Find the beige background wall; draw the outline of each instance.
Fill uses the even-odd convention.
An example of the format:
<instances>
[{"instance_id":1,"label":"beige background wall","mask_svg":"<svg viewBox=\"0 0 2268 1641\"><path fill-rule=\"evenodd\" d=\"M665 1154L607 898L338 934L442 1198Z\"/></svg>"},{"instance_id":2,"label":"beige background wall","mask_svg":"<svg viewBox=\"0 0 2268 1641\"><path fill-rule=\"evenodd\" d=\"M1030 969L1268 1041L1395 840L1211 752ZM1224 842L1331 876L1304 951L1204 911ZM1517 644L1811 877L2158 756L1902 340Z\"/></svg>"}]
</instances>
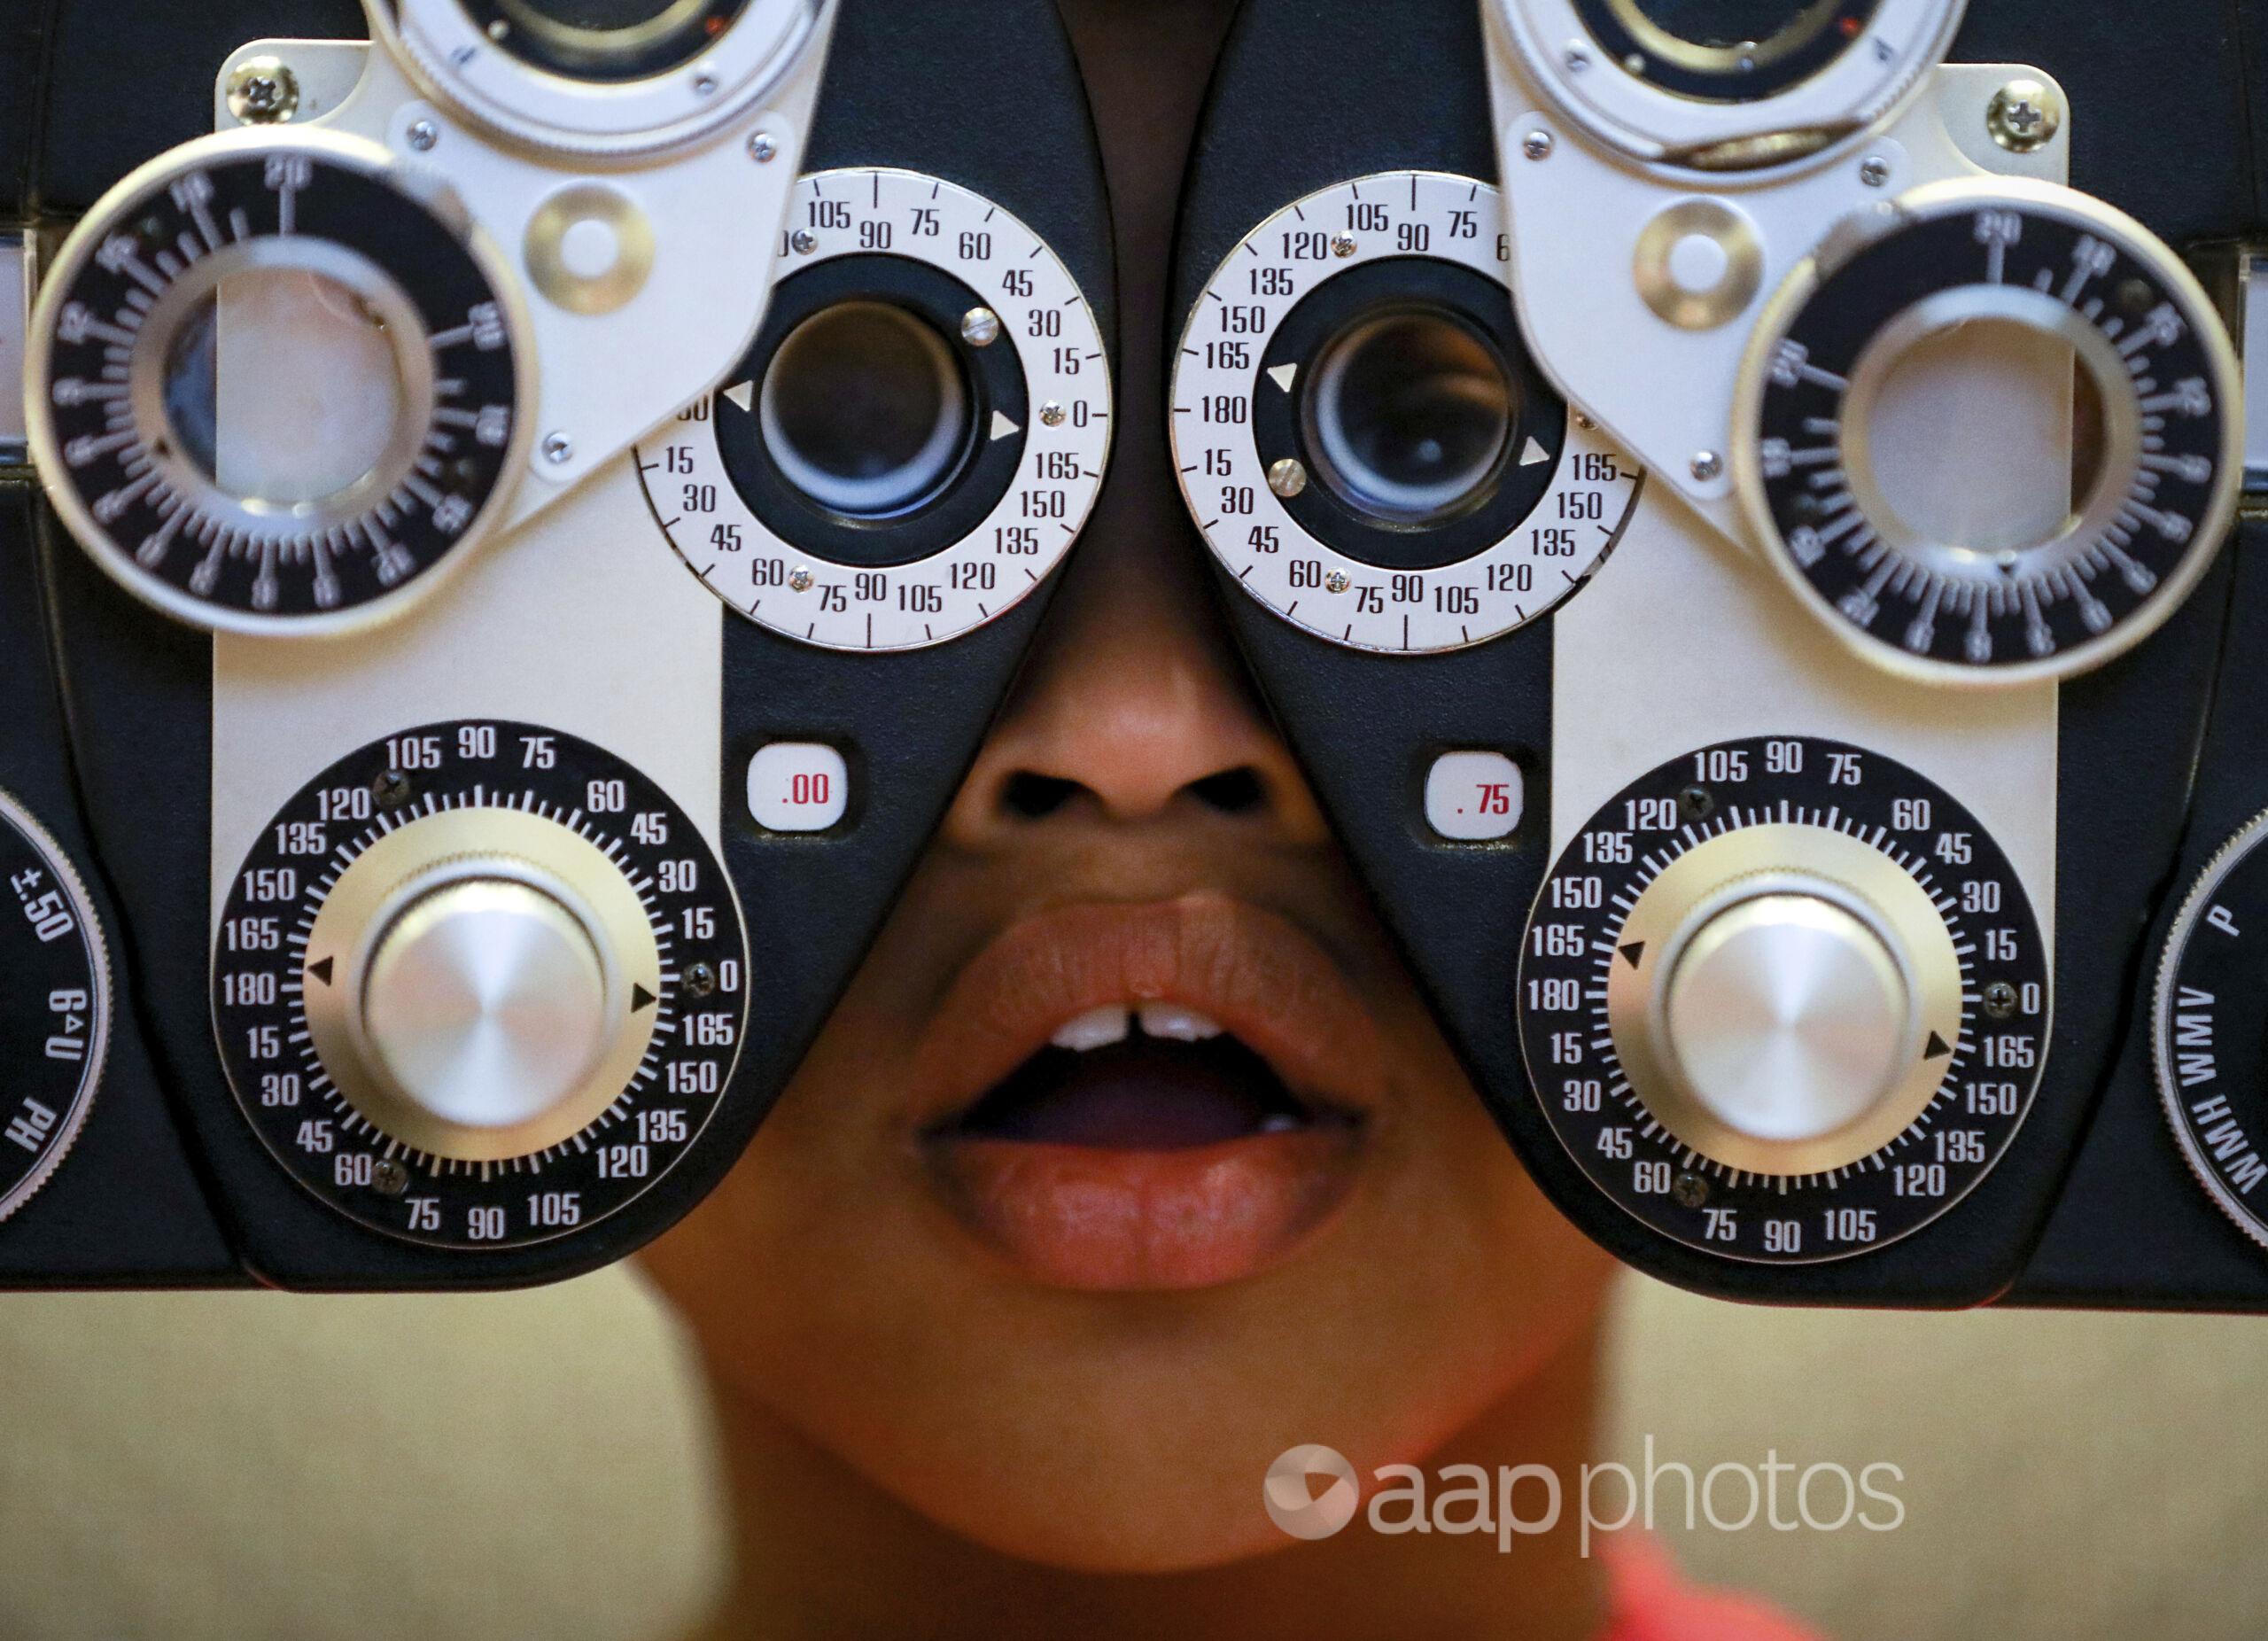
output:
<instances>
[{"instance_id":1,"label":"beige background wall","mask_svg":"<svg viewBox=\"0 0 2268 1641\"><path fill-rule=\"evenodd\" d=\"M384 1633L447 1641L670 1637L698 1609L721 1572L702 1405L664 1315L631 1275L617 1272L529 1295L438 1299L141 1296L0 1298L0 1637L326 1641ZM2268 1635L2268 1559L2256 1548L2268 1486L2268 1321L1991 1315L1934 1318L1767 1312L1713 1304L1634 1280L1622 1296L1615 1429L1604 1457L1638 1458L1643 1442L1700 1471L1714 1462L1896 1463L1910 1520L1895 1534L1672 1533L1671 1545L1694 1571L1763 1589L1848 1641L2132 1637L2190 1641Z\"/></svg>"}]
</instances>

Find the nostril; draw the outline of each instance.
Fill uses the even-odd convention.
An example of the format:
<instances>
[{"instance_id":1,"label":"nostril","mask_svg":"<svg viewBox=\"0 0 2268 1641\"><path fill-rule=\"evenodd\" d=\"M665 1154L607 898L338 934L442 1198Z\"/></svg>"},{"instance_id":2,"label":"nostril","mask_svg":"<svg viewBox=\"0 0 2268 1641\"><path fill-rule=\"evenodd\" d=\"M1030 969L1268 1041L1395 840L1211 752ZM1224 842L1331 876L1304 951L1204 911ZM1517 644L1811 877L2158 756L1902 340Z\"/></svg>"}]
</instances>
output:
<instances>
[{"instance_id":1,"label":"nostril","mask_svg":"<svg viewBox=\"0 0 2268 1641\"><path fill-rule=\"evenodd\" d=\"M1011 813L1021 819L1034 820L1044 818L1058 811L1081 789L1076 782L1020 771L1010 777L1002 794L1002 805Z\"/></svg>"},{"instance_id":2,"label":"nostril","mask_svg":"<svg viewBox=\"0 0 2268 1641\"><path fill-rule=\"evenodd\" d=\"M1266 803L1266 789L1257 771L1246 766L1191 782L1184 789L1206 806L1223 814L1243 814L1262 807Z\"/></svg>"}]
</instances>

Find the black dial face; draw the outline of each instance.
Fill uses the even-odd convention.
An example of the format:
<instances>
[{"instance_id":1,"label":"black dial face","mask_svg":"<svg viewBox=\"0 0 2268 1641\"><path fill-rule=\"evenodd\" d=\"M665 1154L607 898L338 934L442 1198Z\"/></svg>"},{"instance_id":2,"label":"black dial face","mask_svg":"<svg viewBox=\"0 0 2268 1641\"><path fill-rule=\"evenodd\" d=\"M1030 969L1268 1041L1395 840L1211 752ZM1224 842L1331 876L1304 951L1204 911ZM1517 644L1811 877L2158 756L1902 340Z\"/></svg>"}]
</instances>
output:
<instances>
[{"instance_id":1,"label":"black dial face","mask_svg":"<svg viewBox=\"0 0 2268 1641\"><path fill-rule=\"evenodd\" d=\"M0 1089L0 1219L13 1212L42 1186L66 1153L83 1122L101 1074L108 1029L108 974L103 939L79 881L42 828L4 793L0 795L0 1064L10 1068L6 1087Z\"/></svg>"},{"instance_id":2,"label":"black dial face","mask_svg":"<svg viewBox=\"0 0 2268 1641\"><path fill-rule=\"evenodd\" d=\"M746 1021L746 936L726 875L689 816L638 770L587 741L524 723L470 720L428 725L361 749L321 773L272 819L229 890L214 947L212 1002L218 1046L242 1111L277 1160L317 1197L364 1225L410 1240L465 1249L523 1245L568 1235L619 1209L656 1182L697 1140L729 1082ZM325 1020L365 1003L353 995L377 931L338 913L332 900L358 893L383 850L447 862L490 836L504 863L532 857L586 858L603 868L578 901L605 907L610 894L642 923L616 946L622 1018L605 1024L628 1049L627 1076L603 1084L586 1119L540 1147L509 1155L445 1155L396 1131L406 1127L363 1094L370 1077L346 1054L324 1055Z\"/></svg>"},{"instance_id":3,"label":"black dial face","mask_svg":"<svg viewBox=\"0 0 2268 1641\"><path fill-rule=\"evenodd\" d=\"M1825 739L1790 737L1728 742L1666 764L1623 790L1571 840L1537 898L1523 949L1518 1003L1530 1082L1547 1121L1591 1182L1651 1229L1707 1252L1751 1262L1805 1263L1846 1257L1891 1243L1932 1220L1977 1186L2011 1142L2036 1091L2047 1043L2049 976L2047 952L2014 867L1977 819L1935 784L1887 757ZM1946 951L1943 1009L1921 1008L1909 1075L1911 1120L1838 1165L1789 1174L1735 1166L1682 1139L1664 1118L1663 1091L1635 1074L1627 1024L1611 1015L1609 996L1652 985L1669 957L1633 937L1651 891L1666 883L1686 857L1751 830L1814 842L1820 854L1858 863L1860 890L1888 905L1868 880L1910 899Z\"/></svg>"},{"instance_id":4,"label":"black dial face","mask_svg":"<svg viewBox=\"0 0 2268 1641\"><path fill-rule=\"evenodd\" d=\"M2101 221L2012 198L1930 208L1837 266L1794 314L1765 363L1755 438L1758 495L1789 567L1836 618L1890 650L1894 663L1941 671L2069 670L2132 642L2171 608L2216 550L2228 516L2227 434L2218 322L2192 301L2162 249L2153 251ZM2042 519L1999 521L1965 516L1957 496L1893 498L1885 411L1904 362L2006 344L2057 348L2075 364L2070 508ZM1991 443L1973 417L1950 423L1951 436ZM1916 490L1929 490L1927 463L1908 456Z\"/></svg>"},{"instance_id":5,"label":"black dial face","mask_svg":"<svg viewBox=\"0 0 2268 1641\"><path fill-rule=\"evenodd\" d=\"M240 145L193 150L106 214L61 267L35 396L43 478L76 536L134 591L183 618L214 626L323 625L348 619L409 587L472 536L501 498L516 441L519 364L504 302L462 235L384 176L382 155L366 163L320 147L244 151Z\"/></svg>"},{"instance_id":6,"label":"black dial face","mask_svg":"<svg viewBox=\"0 0 2268 1641\"><path fill-rule=\"evenodd\" d=\"M2226 1213L2250 1238L2268 1247L2268 1193L2261 1189L2268 1171L2268 815L2255 820L2207 868L2177 920L2161 968L2154 1018L2155 1068L2162 1100L2177 1139L2194 1174Z\"/></svg>"}]
</instances>

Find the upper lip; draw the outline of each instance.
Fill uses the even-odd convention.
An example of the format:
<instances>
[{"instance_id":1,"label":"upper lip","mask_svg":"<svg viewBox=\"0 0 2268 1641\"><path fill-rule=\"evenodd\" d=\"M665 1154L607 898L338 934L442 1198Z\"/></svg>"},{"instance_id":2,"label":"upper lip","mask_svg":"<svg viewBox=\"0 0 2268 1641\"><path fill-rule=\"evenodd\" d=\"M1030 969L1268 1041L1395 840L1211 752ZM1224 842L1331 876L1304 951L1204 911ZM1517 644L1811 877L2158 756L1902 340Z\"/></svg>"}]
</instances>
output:
<instances>
[{"instance_id":1,"label":"upper lip","mask_svg":"<svg viewBox=\"0 0 2268 1641\"><path fill-rule=\"evenodd\" d=\"M1175 1002L1208 1015L1267 1061L1292 1093L1313 1104L1363 1117L1383 1100L1386 1061L1377 1026L1336 963L1310 936L1285 918L1243 901L1200 894L1143 905L1086 904L1040 913L1014 924L982 949L949 987L916 1053L914 1117L922 1132L942 1126L1045 1045L1062 1023L1086 1010L1113 1003Z\"/></svg>"}]
</instances>

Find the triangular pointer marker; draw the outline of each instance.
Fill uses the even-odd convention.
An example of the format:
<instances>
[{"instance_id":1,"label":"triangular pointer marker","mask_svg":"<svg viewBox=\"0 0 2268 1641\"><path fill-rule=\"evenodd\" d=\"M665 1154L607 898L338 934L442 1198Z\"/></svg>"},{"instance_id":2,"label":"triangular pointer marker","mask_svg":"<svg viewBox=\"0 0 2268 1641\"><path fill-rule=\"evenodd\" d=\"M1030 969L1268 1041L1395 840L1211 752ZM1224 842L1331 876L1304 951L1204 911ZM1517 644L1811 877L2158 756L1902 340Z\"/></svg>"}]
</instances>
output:
<instances>
[{"instance_id":1,"label":"triangular pointer marker","mask_svg":"<svg viewBox=\"0 0 2268 1641\"><path fill-rule=\"evenodd\" d=\"M1548 462L1550 458L1550 452L1536 439L1531 437L1522 455L1520 464L1525 467Z\"/></svg>"},{"instance_id":2,"label":"triangular pointer marker","mask_svg":"<svg viewBox=\"0 0 2268 1641\"><path fill-rule=\"evenodd\" d=\"M656 998L641 985L633 983L633 1013L641 1012L654 1004Z\"/></svg>"},{"instance_id":3,"label":"triangular pointer marker","mask_svg":"<svg viewBox=\"0 0 2268 1641\"><path fill-rule=\"evenodd\" d=\"M1299 367L1296 362L1269 369L1266 373L1281 390L1287 393L1291 391Z\"/></svg>"},{"instance_id":4,"label":"triangular pointer marker","mask_svg":"<svg viewBox=\"0 0 2268 1641\"><path fill-rule=\"evenodd\" d=\"M1935 1059L1947 1055L1952 1052L1950 1047L1938 1034L1931 1031L1925 1048L1925 1059Z\"/></svg>"},{"instance_id":5,"label":"triangular pointer marker","mask_svg":"<svg viewBox=\"0 0 2268 1641\"><path fill-rule=\"evenodd\" d=\"M330 956L308 965L307 973L326 986L332 984L334 959Z\"/></svg>"},{"instance_id":6,"label":"triangular pointer marker","mask_svg":"<svg viewBox=\"0 0 2268 1641\"><path fill-rule=\"evenodd\" d=\"M1635 942L1619 947L1620 955L1626 959L1634 969L1639 966L1645 948L1645 942Z\"/></svg>"},{"instance_id":7,"label":"triangular pointer marker","mask_svg":"<svg viewBox=\"0 0 2268 1641\"><path fill-rule=\"evenodd\" d=\"M744 412L750 410L754 390L753 381L744 381L724 390L724 396Z\"/></svg>"},{"instance_id":8,"label":"triangular pointer marker","mask_svg":"<svg viewBox=\"0 0 2268 1641\"><path fill-rule=\"evenodd\" d=\"M1021 431L1020 424L1006 417L1005 414L996 409L993 414L990 439L994 440L1013 435Z\"/></svg>"}]
</instances>

